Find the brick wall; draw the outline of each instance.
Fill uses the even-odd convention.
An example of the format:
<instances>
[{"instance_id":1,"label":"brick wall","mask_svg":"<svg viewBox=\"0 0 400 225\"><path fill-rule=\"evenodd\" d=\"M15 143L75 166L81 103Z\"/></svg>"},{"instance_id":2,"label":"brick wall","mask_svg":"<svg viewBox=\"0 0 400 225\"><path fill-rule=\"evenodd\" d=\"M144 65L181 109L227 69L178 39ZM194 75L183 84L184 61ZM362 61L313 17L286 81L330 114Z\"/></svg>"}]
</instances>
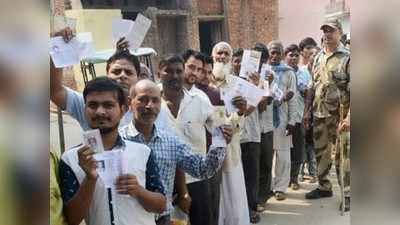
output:
<instances>
[{"instance_id":1,"label":"brick wall","mask_svg":"<svg viewBox=\"0 0 400 225\"><path fill-rule=\"evenodd\" d=\"M54 15L64 15L64 0L52 0L53 2L53 9Z\"/></svg>"},{"instance_id":2,"label":"brick wall","mask_svg":"<svg viewBox=\"0 0 400 225\"><path fill-rule=\"evenodd\" d=\"M278 39L278 0L231 0L229 2L227 15L228 23L228 27L231 45L235 48L237 47L248 48L253 47L256 42L261 42L265 44L274 39Z\"/></svg>"},{"instance_id":3,"label":"brick wall","mask_svg":"<svg viewBox=\"0 0 400 225\"><path fill-rule=\"evenodd\" d=\"M222 0L198 0L197 2L199 14L202 15L212 15L223 14L223 5Z\"/></svg>"},{"instance_id":4,"label":"brick wall","mask_svg":"<svg viewBox=\"0 0 400 225\"><path fill-rule=\"evenodd\" d=\"M178 8L183 10L186 14L178 17L168 16L168 19L159 15L159 10L154 7L150 7L142 13L152 20L152 25L144 41L143 46L153 48L160 54L153 59L156 66L159 59L169 53L180 52L187 48L200 49L199 32L199 16L206 15L221 15L225 17L223 23L228 35L230 44L234 47L251 48L257 42L261 42L265 44L274 39L278 38L279 28L278 30L279 15L278 0L175 0L179 6ZM53 0L63 6L64 0ZM161 14L165 14L168 10L164 10ZM173 15L176 10L170 10ZM66 83L68 78L64 75Z\"/></svg>"},{"instance_id":5,"label":"brick wall","mask_svg":"<svg viewBox=\"0 0 400 225\"><path fill-rule=\"evenodd\" d=\"M73 68L71 67L67 67L69 68L64 68L63 80L63 84L71 88L76 90L77 88L77 84L74 75ZM53 2L53 9L52 9L54 16L63 16L65 15L64 10L65 12L65 0L52 0Z\"/></svg>"}]
</instances>

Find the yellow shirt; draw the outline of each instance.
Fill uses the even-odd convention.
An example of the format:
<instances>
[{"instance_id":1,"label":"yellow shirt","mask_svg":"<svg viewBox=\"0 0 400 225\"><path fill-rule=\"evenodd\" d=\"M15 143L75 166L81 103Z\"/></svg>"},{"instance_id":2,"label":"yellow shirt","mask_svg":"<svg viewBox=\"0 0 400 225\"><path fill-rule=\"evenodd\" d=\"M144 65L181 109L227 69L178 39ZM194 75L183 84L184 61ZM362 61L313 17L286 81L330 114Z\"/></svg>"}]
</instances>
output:
<instances>
[{"instance_id":1,"label":"yellow shirt","mask_svg":"<svg viewBox=\"0 0 400 225\"><path fill-rule=\"evenodd\" d=\"M50 198L50 224L53 225L67 225L63 213L63 203L59 186L58 181L58 164L59 160L56 153L52 151L51 150L49 155L50 167L50 192L49 190Z\"/></svg>"}]
</instances>

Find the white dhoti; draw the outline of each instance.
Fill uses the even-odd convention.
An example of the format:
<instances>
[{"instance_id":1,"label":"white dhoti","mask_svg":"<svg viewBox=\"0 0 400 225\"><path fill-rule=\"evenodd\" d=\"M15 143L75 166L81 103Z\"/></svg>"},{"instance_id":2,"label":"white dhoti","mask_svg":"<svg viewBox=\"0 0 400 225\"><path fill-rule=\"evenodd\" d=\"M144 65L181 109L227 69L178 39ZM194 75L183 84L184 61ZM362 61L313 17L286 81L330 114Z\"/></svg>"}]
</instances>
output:
<instances>
[{"instance_id":1,"label":"white dhoti","mask_svg":"<svg viewBox=\"0 0 400 225\"><path fill-rule=\"evenodd\" d=\"M222 171L222 179L220 191L219 225L250 225L249 217L249 213L246 192L242 163L240 159L235 167L231 167L229 171Z\"/></svg>"},{"instance_id":2,"label":"white dhoti","mask_svg":"<svg viewBox=\"0 0 400 225\"><path fill-rule=\"evenodd\" d=\"M273 176L272 189L275 191L286 192L287 189L290 182L291 158L290 160L290 149L292 146L292 136L286 136L285 131L287 127L281 126L273 130L274 134L273 145L274 149L273 172Z\"/></svg>"}]
</instances>

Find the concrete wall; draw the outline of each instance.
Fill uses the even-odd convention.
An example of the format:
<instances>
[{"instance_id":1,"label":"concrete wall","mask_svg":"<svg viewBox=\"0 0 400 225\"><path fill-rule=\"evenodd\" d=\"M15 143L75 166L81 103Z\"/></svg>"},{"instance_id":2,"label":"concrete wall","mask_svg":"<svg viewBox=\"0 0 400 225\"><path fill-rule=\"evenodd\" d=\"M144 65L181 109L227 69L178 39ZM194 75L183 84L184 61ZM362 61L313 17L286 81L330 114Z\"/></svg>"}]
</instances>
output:
<instances>
[{"instance_id":1,"label":"concrete wall","mask_svg":"<svg viewBox=\"0 0 400 225\"><path fill-rule=\"evenodd\" d=\"M72 18L77 18L77 26L76 28L77 32L91 32L94 40L96 51L108 49L116 47L112 43L111 37L112 31L111 23L113 18L122 18L121 11L119 10L109 10L111 9L103 10L87 10L78 10L69 10L65 11L66 16ZM82 90L84 86L83 78L79 64L74 67L74 72L78 90ZM101 64L96 64L95 67L97 75L106 75L106 63Z\"/></svg>"},{"instance_id":2,"label":"concrete wall","mask_svg":"<svg viewBox=\"0 0 400 225\"><path fill-rule=\"evenodd\" d=\"M319 43L323 33L319 30L321 25L325 19L325 7L329 2L331 0L317 0L319 1L311 0L280 0L280 4L279 8L280 14L279 27L280 25L279 36L285 46L286 45L294 43L297 44L305 37L309 36L315 39Z\"/></svg>"}]
</instances>

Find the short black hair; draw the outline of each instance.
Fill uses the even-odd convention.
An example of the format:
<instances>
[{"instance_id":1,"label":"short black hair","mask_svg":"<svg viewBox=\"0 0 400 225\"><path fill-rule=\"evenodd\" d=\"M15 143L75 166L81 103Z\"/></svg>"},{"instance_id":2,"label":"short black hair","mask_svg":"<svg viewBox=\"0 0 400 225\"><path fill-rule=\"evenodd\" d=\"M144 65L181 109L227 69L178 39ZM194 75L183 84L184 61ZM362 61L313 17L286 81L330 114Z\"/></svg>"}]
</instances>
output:
<instances>
[{"instance_id":1,"label":"short black hair","mask_svg":"<svg viewBox=\"0 0 400 225\"><path fill-rule=\"evenodd\" d=\"M314 39L310 37L308 37L304 38L304 39L300 41L299 46L300 51L303 51L306 46L310 45L314 47L317 47L317 43Z\"/></svg>"},{"instance_id":2,"label":"short black hair","mask_svg":"<svg viewBox=\"0 0 400 225\"><path fill-rule=\"evenodd\" d=\"M204 59L205 57L205 64L211 64L213 67L213 64L214 62L212 57L207 55L205 55Z\"/></svg>"},{"instance_id":3,"label":"short black hair","mask_svg":"<svg viewBox=\"0 0 400 225\"><path fill-rule=\"evenodd\" d=\"M300 52L300 51L299 47L295 44L290 44L290 45L286 47L284 51L284 55L286 55L290 52L296 51Z\"/></svg>"},{"instance_id":4,"label":"short black hair","mask_svg":"<svg viewBox=\"0 0 400 225\"><path fill-rule=\"evenodd\" d=\"M184 67L184 63L183 58L178 55L170 55L160 60L158 67L160 69L165 66L170 65L176 63L182 64Z\"/></svg>"},{"instance_id":5,"label":"short black hair","mask_svg":"<svg viewBox=\"0 0 400 225\"><path fill-rule=\"evenodd\" d=\"M262 43L258 43L260 42L256 43L253 49L254 50L258 51L262 53L261 56L261 61L264 62L268 61L269 55L268 49L266 45Z\"/></svg>"},{"instance_id":6,"label":"short black hair","mask_svg":"<svg viewBox=\"0 0 400 225\"><path fill-rule=\"evenodd\" d=\"M111 64L117 60L124 59L125 59L131 63L135 68L137 75L139 75L140 71L140 62L138 57L130 53L129 50L123 50L121 51L116 51L107 61L106 69L107 73L108 73Z\"/></svg>"},{"instance_id":7,"label":"short black hair","mask_svg":"<svg viewBox=\"0 0 400 225\"><path fill-rule=\"evenodd\" d=\"M236 48L234 49L233 50L232 57L242 57L243 55L243 49L241 48Z\"/></svg>"},{"instance_id":8,"label":"short black hair","mask_svg":"<svg viewBox=\"0 0 400 225\"><path fill-rule=\"evenodd\" d=\"M203 64L204 66L205 62L205 59L203 54L198 51L192 49L188 49L184 51L181 55L182 58L184 63L186 63L188 59L192 56L197 60L200 60Z\"/></svg>"},{"instance_id":9,"label":"short black hair","mask_svg":"<svg viewBox=\"0 0 400 225\"><path fill-rule=\"evenodd\" d=\"M117 93L118 102L120 106L126 105L126 100L124 91L121 85L119 84L114 80L105 76L101 76L89 81L86 85L83 91L84 102L86 103L86 96L93 92L113 92Z\"/></svg>"}]
</instances>

